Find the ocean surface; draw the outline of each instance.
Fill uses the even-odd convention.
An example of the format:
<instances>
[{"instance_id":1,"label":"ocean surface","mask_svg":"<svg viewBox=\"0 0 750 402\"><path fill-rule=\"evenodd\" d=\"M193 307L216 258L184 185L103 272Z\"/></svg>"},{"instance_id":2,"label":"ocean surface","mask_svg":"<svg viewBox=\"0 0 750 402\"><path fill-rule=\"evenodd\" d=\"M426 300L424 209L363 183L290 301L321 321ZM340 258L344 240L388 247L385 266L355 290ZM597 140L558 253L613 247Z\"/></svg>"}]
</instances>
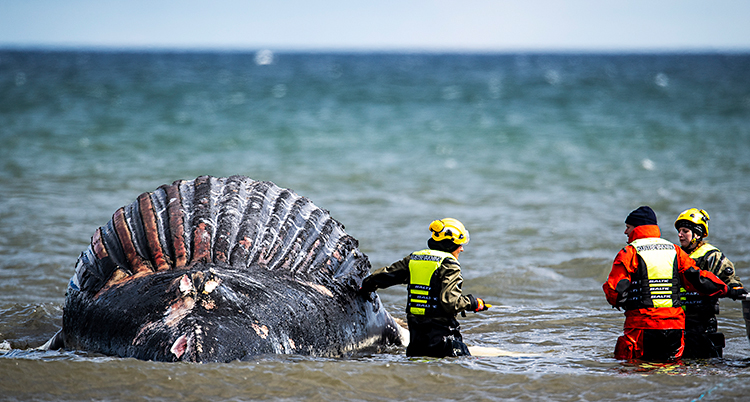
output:
<instances>
[{"instance_id":1,"label":"ocean surface","mask_svg":"<svg viewBox=\"0 0 750 402\"><path fill-rule=\"evenodd\" d=\"M629 211L646 204L656 210L663 237L677 243L673 222L680 211L696 206L710 213L710 241L728 256L747 285L750 275L750 54L539 54L239 53L0 50L0 400L236 400L442 400L593 401L644 400L739 400L750 396L750 349L739 301L722 300L719 327L728 340L723 359L687 360L673 364L629 363L612 359L615 341L622 331L623 313L608 306L601 288L616 253L625 245L624 220ZM96 228L109 220L115 210L163 184L204 175L225 176L236 174L272 181L309 198L344 224L377 269L427 245L429 221L447 216L461 220L472 234L462 258L465 292L484 298L494 308L460 319L465 340L469 345L499 348L519 355L446 359L409 359L402 349L338 359L267 355L252 361L221 364L158 363L94 355L81 351L37 351L60 327L67 282ZM391 314L404 319L405 288L395 287L379 292Z\"/></svg>"}]
</instances>

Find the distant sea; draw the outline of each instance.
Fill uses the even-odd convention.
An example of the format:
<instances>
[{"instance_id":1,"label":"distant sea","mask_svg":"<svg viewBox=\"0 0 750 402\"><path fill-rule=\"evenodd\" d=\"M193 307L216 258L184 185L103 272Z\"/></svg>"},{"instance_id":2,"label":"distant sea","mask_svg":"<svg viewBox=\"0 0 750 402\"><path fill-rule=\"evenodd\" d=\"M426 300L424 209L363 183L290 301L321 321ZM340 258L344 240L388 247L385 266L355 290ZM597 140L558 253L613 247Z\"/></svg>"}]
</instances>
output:
<instances>
[{"instance_id":1,"label":"distant sea","mask_svg":"<svg viewBox=\"0 0 750 402\"><path fill-rule=\"evenodd\" d=\"M639 364L613 360L614 343L622 330L623 314L607 305L601 288L616 253L625 245L624 219L632 209L648 204L656 211L663 237L677 243L673 222L681 210L696 206L710 213L710 242L723 250L747 285L750 281L750 54L487 54L62 51L0 50L0 400L552 400L556 401L677 400L733 400L750 395L750 347L739 301L722 300L718 326L727 338L724 360L686 360L678 364ZM427 245L429 221L447 216L461 220L472 234L462 258L464 289L494 305L490 311L460 319L465 340L471 345L494 347L525 355L450 359L408 359L401 350L343 359L273 356L249 362L198 365L145 362L71 351L43 352L35 350L60 328L66 287L77 258L98 226L105 224L115 210L163 184L204 175L225 176L238 174L273 182L309 198L344 224L377 269ZM405 289L396 287L379 292L392 315L404 318Z\"/></svg>"}]
</instances>

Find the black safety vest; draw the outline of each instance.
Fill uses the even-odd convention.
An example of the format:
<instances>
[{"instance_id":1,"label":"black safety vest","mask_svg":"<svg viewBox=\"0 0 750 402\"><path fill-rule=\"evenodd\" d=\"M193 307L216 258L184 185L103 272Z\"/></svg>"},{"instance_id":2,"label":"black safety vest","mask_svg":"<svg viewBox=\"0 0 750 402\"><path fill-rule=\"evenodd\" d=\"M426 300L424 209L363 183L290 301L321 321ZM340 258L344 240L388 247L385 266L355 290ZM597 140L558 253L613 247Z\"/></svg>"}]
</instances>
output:
<instances>
[{"instance_id":1,"label":"black safety vest","mask_svg":"<svg viewBox=\"0 0 750 402\"><path fill-rule=\"evenodd\" d=\"M632 278L625 307L628 310L647 308L677 307L681 306L680 295L680 287L677 254L676 248L672 243L660 238L644 238L633 241L630 245L634 247L638 257L638 267Z\"/></svg>"}]
</instances>

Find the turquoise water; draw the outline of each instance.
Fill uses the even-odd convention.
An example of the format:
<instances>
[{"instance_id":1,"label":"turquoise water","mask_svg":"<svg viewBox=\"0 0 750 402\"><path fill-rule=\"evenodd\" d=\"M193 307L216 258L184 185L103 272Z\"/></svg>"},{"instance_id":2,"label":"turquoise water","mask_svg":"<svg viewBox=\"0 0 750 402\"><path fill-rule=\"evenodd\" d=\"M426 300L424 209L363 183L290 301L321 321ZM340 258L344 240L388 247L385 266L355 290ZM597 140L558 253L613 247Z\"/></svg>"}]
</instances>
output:
<instances>
[{"instance_id":1,"label":"turquoise water","mask_svg":"<svg viewBox=\"0 0 750 402\"><path fill-rule=\"evenodd\" d=\"M667 399L730 399L746 394L750 349L738 301L723 300L719 326L728 338L725 359L663 367L637 366L613 360L612 351L623 322L622 313L608 307L601 289L613 257L625 243L623 219L632 209L645 204L655 208L665 238L677 242L672 224L679 211L697 206L711 213L711 240L734 262L741 278L750 282L750 56L739 54L650 55L520 54L480 55L446 54L273 54L269 60L252 53L167 53L0 51L0 345L0 389L11 399L72 400L107 399L323 399L400 400L404 399L627 400L661 393ZM425 245L430 220L448 215L462 220L471 232L471 242L461 257L467 292L483 297L496 308L461 320L467 343L525 353L531 356L428 360L405 359L402 350L347 360L282 357L224 365L163 364L86 355L82 353L33 351L60 327L65 288L79 253L86 247L95 228L107 222L116 209L159 185L206 174L217 176L241 174L290 188L331 212L359 242L375 268L386 265ZM404 289L396 287L380 292L391 314L403 318Z\"/></svg>"}]
</instances>

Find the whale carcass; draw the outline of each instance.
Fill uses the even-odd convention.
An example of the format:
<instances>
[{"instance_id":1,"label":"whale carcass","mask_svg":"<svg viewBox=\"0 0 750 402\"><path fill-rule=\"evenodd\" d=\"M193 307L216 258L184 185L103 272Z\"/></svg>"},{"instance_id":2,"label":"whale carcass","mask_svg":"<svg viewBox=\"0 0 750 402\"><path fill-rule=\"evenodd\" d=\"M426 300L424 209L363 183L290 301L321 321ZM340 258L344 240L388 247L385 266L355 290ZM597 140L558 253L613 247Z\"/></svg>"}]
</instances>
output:
<instances>
[{"instance_id":1,"label":"whale carcass","mask_svg":"<svg viewBox=\"0 0 750 402\"><path fill-rule=\"evenodd\" d=\"M109 355L159 361L224 362L266 354L297 354L317 356L344 356L408 342L408 334L383 307L378 297L369 298L356 294L362 279L369 273L370 265L367 256L358 250L358 244L328 212L315 206L310 200L266 181L256 181L243 176L220 178L202 176L190 181L178 181L141 195L132 203L117 210L110 221L96 230L87 249L80 256L68 287L63 313L63 327L50 343L69 349L78 349Z\"/></svg>"}]
</instances>

